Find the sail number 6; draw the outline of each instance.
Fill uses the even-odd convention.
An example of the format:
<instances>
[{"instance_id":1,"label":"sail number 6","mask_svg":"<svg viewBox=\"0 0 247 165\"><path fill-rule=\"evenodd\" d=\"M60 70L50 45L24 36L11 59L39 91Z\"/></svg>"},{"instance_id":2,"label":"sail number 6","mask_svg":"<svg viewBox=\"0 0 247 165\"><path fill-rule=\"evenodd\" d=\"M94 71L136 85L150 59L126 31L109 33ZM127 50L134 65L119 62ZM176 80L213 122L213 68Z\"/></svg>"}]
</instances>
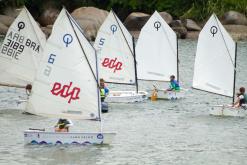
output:
<instances>
[{"instance_id":1,"label":"sail number 6","mask_svg":"<svg viewBox=\"0 0 247 165\"><path fill-rule=\"evenodd\" d=\"M48 76L48 78L52 70L52 67L50 65L46 65L46 68L44 70L44 75ZM49 58L48 59L48 63L50 64L54 64L56 55L54 54L50 54Z\"/></svg>"}]
</instances>

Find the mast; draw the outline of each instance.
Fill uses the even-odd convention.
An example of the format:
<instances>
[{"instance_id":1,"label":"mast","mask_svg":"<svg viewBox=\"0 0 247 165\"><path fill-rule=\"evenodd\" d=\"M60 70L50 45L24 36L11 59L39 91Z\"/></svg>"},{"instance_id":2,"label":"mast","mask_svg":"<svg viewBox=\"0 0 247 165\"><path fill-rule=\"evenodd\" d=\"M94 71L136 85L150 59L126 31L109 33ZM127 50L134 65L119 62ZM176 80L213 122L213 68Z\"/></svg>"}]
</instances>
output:
<instances>
[{"instance_id":1,"label":"mast","mask_svg":"<svg viewBox=\"0 0 247 165\"><path fill-rule=\"evenodd\" d=\"M234 69L234 78L233 91L233 105L235 101L235 91L236 77L236 66L237 62L236 64L237 60L237 41L235 44L235 56Z\"/></svg>"},{"instance_id":2,"label":"mast","mask_svg":"<svg viewBox=\"0 0 247 165\"><path fill-rule=\"evenodd\" d=\"M79 38L77 34L71 21L71 19L67 12L66 8L65 11L66 9L66 14L71 26L76 37L82 51L88 64L93 75L95 80L97 83L98 84L97 78L96 77L91 66L86 54L84 49L83 48L82 44L80 43Z\"/></svg>"},{"instance_id":3,"label":"mast","mask_svg":"<svg viewBox=\"0 0 247 165\"><path fill-rule=\"evenodd\" d=\"M95 51L96 65L96 76L93 71L92 66L91 66L86 54L84 49L82 45L79 40L79 38L77 34L71 21L73 21L70 16L67 12L67 9L66 11L66 15L68 19L73 30L78 42L79 42L80 47L83 52L84 55L90 69L93 75L95 80L96 80L97 86L98 104L98 112L99 116L100 128L101 133L102 131L101 115L101 109L99 91L100 90L99 85L98 73L98 69L97 60L96 53Z\"/></svg>"},{"instance_id":4,"label":"mast","mask_svg":"<svg viewBox=\"0 0 247 165\"><path fill-rule=\"evenodd\" d=\"M176 41L177 41L177 46L176 44L177 50L177 80L179 83L179 64L178 51L178 37Z\"/></svg>"},{"instance_id":5,"label":"mast","mask_svg":"<svg viewBox=\"0 0 247 165\"><path fill-rule=\"evenodd\" d=\"M137 72L137 64L136 59L135 46L135 40L133 36L132 35L133 49L133 53L134 61L135 75L136 89L136 93L138 93L138 85Z\"/></svg>"}]
</instances>

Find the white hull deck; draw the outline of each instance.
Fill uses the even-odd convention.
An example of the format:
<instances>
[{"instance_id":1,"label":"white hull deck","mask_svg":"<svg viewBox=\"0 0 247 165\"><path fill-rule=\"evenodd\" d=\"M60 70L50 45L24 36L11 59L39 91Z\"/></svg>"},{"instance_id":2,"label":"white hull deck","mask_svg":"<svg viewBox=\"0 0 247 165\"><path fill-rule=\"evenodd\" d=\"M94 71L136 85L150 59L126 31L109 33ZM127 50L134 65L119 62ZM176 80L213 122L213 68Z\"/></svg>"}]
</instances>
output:
<instances>
[{"instance_id":1,"label":"white hull deck","mask_svg":"<svg viewBox=\"0 0 247 165\"><path fill-rule=\"evenodd\" d=\"M214 105L216 106L212 106L209 113L211 114L209 115L218 116L225 116L240 117L245 117L247 113L247 110L246 110L243 108L242 107L238 108L232 107L232 105Z\"/></svg>"},{"instance_id":2,"label":"white hull deck","mask_svg":"<svg viewBox=\"0 0 247 165\"><path fill-rule=\"evenodd\" d=\"M186 89L182 89L179 91L166 91L166 89L157 89L157 99L160 100L174 100L181 99L185 97L185 94L187 90ZM151 98L153 91L150 91L149 94L149 98Z\"/></svg>"},{"instance_id":3,"label":"white hull deck","mask_svg":"<svg viewBox=\"0 0 247 165\"><path fill-rule=\"evenodd\" d=\"M86 133L66 132L50 132L34 130L27 130L25 131L24 132L24 140L25 144L72 144L78 144L82 145L93 144L108 144L112 143L113 140L116 134L117 133Z\"/></svg>"},{"instance_id":4,"label":"white hull deck","mask_svg":"<svg viewBox=\"0 0 247 165\"><path fill-rule=\"evenodd\" d=\"M148 93L144 91L138 91L138 93L135 92L137 91L110 91L106 98L105 97L105 102L112 103L126 103L141 102L147 99L148 97Z\"/></svg>"}]
</instances>

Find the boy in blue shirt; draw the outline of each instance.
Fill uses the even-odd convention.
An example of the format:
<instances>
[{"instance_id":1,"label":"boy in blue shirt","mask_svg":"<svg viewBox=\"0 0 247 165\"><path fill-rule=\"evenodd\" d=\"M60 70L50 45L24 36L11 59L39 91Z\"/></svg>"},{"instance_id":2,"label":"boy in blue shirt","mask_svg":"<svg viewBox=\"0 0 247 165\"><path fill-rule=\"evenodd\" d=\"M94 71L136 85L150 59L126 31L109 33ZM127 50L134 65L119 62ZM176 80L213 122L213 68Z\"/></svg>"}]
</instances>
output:
<instances>
[{"instance_id":1,"label":"boy in blue shirt","mask_svg":"<svg viewBox=\"0 0 247 165\"><path fill-rule=\"evenodd\" d=\"M179 91L180 90L180 86L178 82L178 81L175 80L175 76L173 75L171 75L170 78L170 84L168 89L166 90L169 91Z\"/></svg>"}]
</instances>

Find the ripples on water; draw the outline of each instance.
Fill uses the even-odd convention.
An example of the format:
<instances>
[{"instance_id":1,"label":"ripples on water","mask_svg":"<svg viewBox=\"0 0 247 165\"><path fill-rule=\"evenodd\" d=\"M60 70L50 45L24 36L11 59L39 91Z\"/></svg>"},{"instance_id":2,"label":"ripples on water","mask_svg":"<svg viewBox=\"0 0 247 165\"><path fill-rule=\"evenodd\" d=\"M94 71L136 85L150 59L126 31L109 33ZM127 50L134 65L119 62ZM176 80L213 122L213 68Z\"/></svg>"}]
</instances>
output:
<instances>
[{"instance_id":1,"label":"ripples on water","mask_svg":"<svg viewBox=\"0 0 247 165\"><path fill-rule=\"evenodd\" d=\"M227 118L213 117L208 115L208 108L209 104L215 104L230 103L231 99L203 92L189 89L190 91L185 99L174 102L170 101L162 101L133 104L114 104L110 105L110 113L103 114L105 131L115 131L117 135L113 143L109 146L41 146L23 145L23 130L30 127L37 128L47 128L51 130L57 119L52 119L35 116L22 115L20 111L12 110L4 110L0 111L0 164L74 164L152 164L197 165L201 164L212 165L242 165L247 164L247 127L245 118ZM182 84L186 88L190 88L192 82L194 61L196 45L196 41L184 40L179 41L180 71ZM237 89L241 86L247 87L247 72L246 68L247 64L247 42L240 42L238 45L238 52ZM13 93L19 92L21 97L25 96L24 91L5 88L0 88L0 108L14 107L16 101L20 97ZM98 123L86 121L74 121L73 130L97 130ZM151 82L139 82L141 90L151 86ZM127 86L108 85L112 89L118 89L135 88Z\"/></svg>"}]
</instances>

